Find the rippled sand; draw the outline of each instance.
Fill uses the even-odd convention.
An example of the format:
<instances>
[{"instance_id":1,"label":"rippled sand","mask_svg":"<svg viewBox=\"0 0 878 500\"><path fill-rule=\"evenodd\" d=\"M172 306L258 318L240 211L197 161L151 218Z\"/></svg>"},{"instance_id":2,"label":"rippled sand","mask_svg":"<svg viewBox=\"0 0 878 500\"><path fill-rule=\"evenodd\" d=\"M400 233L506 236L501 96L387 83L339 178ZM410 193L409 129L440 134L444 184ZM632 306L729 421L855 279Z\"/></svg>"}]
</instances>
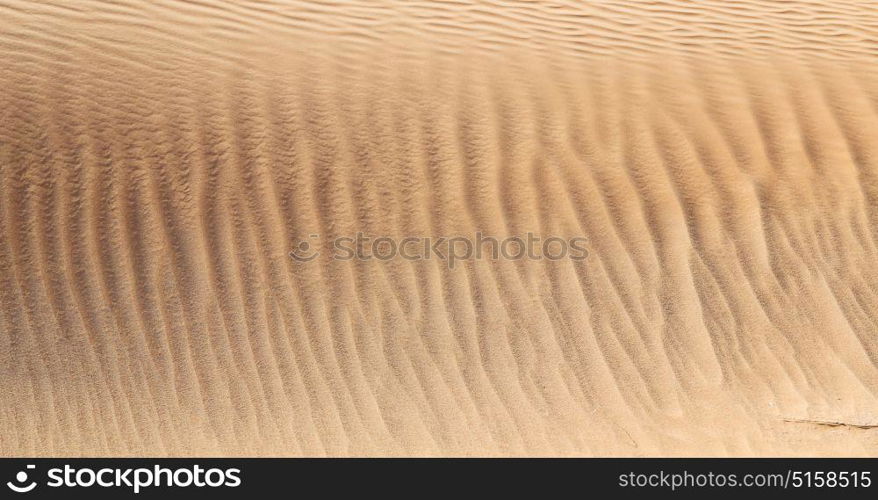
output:
<instances>
[{"instance_id":1,"label":"rippled sand","mask_svg":"<svg viewBox=\"0 0 878 500\"><path fill-rule=\"evenodd\" d=\"M2 455L877 455L878 447L878 232L878 9L865 2L660 1L656 2L492 1L0 1L0 449ZM477 233L501 236L528 234L587 237L587 260L469 260L450 269L443 260L335 261L325 255L300 263L288 254L313 233L324 242L359 232L396 238Z\"/></svg>"}]
</instances>

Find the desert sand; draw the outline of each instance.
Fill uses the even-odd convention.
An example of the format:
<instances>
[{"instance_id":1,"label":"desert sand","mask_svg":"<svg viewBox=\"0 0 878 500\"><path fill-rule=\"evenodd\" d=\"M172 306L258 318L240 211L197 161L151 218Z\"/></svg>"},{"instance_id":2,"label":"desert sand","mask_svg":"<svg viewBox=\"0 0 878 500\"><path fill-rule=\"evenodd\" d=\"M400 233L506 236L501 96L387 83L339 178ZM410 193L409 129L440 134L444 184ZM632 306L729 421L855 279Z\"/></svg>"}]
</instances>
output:
<instances>
[{"instance_id":1,"label":"desert sand","mask_svg":"<svg viewBox=\"0 0 878 500\"><path fill-rule=\"evenodd\" d=\"M878 455L878 9L868 2L766 1L457 1L0 0L0 456L142 455L171 456L633 456ZM325 253L301 263L289 253L312 234L324 241L361 232L390 237L471 234L478 231L500 237L528 233L585 237L590 255L584 260L472 259L451 268L440 260L337 261Z\"/></svg>"}]
</instances>

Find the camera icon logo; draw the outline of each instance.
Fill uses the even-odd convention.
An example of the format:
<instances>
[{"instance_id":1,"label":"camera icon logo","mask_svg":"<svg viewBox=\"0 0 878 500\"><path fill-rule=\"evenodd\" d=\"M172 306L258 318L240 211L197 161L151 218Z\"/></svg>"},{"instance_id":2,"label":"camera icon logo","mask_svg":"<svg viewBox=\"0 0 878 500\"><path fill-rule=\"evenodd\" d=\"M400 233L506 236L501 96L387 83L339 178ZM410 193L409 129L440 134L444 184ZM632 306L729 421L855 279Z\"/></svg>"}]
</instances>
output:
<instances>
[{"instance_id":1,"label":"camera icon logo","mask_svg":"<svg viewBox=\"0 0 878 500\"><path fill-rule=\"evenodd\" d=\"M309 262L319 256L320 252L315 248L317 243L319 243L320 236L317 234L310 234L308 240L303 240L299 241L295 248L289 252L289 256L299 262Z\"/></svg>"},{"instance_id":2,"label":"camera icon logo","mask_svg":"<svg viewBox=\"0 0 878 500\"><path fill-rule=\"evenodd\" d=\"M24 485L24 483L28 481L28 473L25 471L19 471L15 477L15 482L7 482L7 486L12 490L18 493L25 493L31 491L37 486L37 482L31 482L30 484ZM35 469L35 465L28 464L25 469Z\"/></svg>"}]
</instances>

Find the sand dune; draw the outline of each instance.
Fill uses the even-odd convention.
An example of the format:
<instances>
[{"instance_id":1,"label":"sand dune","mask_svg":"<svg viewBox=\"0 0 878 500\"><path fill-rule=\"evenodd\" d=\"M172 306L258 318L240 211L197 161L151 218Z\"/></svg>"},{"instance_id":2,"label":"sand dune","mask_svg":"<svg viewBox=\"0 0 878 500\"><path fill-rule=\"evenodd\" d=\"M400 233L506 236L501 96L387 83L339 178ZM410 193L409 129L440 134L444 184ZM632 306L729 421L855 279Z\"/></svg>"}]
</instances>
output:
<instances>
[{"instance_id":1,"label":"sand dune","mask_svg":"<svg viewBox=\"0 0 878 500\"><path fill-rule=\"evenodd\" d=\"M382 1L0 1L0 381L0 455L875 455L878 450L878 73L874 58L878 10L864 2L764 2ZM360 232L393 238L486 234L585 237L586 260L470 259L450 268L444 260L334 261L327 242ZM289 255L313 234L321 255L306 263Z\"/></svg>"}]
</instances>

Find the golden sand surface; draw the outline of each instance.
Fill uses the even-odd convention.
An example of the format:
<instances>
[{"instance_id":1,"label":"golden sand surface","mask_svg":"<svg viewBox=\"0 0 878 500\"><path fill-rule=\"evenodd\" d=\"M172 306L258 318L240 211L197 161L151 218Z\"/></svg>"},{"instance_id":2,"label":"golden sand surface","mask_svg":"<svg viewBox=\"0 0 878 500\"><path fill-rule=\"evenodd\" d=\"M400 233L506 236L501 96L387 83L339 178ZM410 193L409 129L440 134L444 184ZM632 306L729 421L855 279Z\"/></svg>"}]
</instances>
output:
<instances>
[{"instance_id":1,"label":"golden sand surface","mask_svg":"<svg viewBox=\"0 0 878 500\"><path fill-rule=\"evenodd\" d=\"M626 456L877 455L878 437L878 8L869 2L767 1L257 0L0 0L0 455L311 456ZM325 251L306 263L289 254L315 234L317 247L359 232L396 239L463 235L584 237L587 259L469 259L452 266L440 259L338 260Z\"/></svg>"}]
</instances>

